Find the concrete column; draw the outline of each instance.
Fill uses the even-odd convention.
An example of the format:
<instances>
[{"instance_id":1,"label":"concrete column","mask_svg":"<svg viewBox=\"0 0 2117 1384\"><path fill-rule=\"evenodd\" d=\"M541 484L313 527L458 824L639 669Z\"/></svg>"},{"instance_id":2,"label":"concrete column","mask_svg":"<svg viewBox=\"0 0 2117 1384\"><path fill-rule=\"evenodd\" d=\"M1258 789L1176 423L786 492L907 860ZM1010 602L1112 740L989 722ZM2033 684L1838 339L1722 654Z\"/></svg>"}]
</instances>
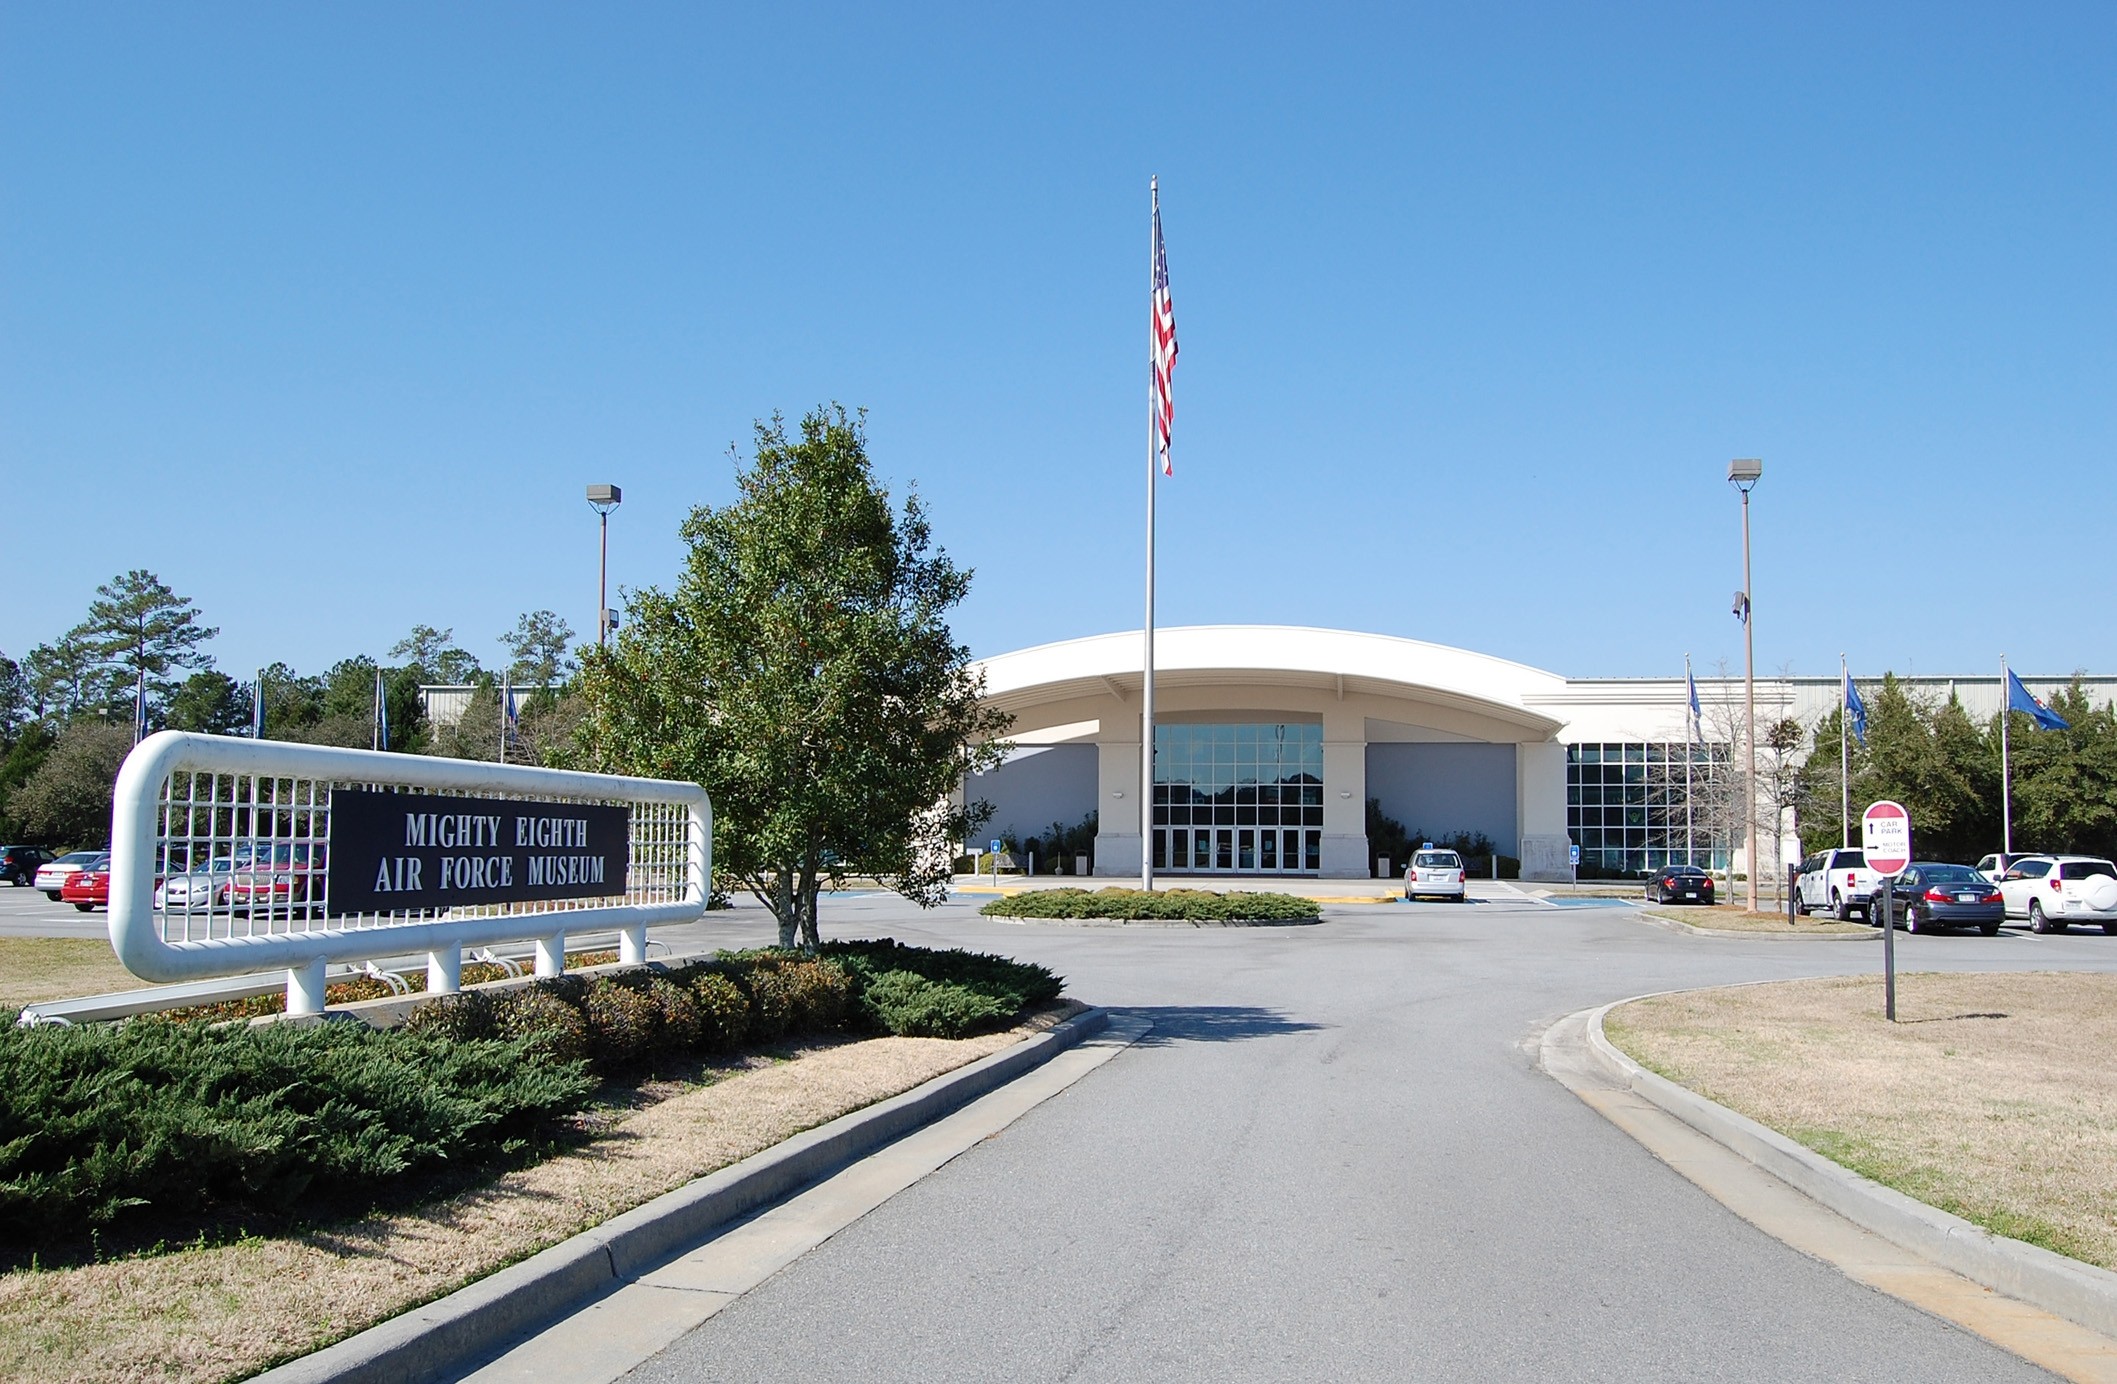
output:
<instances>
[{"instance_id":1,"label":"concrete column","mask_svg":"<svg viewBox=\"0 0 2117 1384\"><path fill-rule=\"evenodd\" d=\"M1364 716L1326 713L1324 720L1324 807L1320 865L1325 878L1366 878L1370 872L1367 838L1365 832L1366 774L1366 737Z\"/></svg>"},{"instance_id":2,"label":"concrete column","mask_svg":"<svg viewBox=\"0 0 2117 1384\"><path fill-rule=\"evenodd\" d=\"M326 960L320 957L287 970L286 1013L290 1015L322 1015L326 1005Z\"/></svg>"},{"instance_id":3,"label":"concrete column","mask_svg":"<svg viewBox=\"0 0 2117 1384\"><path fill-rule=\"evenodd\" d=\"M429 952L427 964L428 981L427 989L430 994L454 994L460 991L461 946L450 945Z\"/></svg>"},{"instance_id":4,"label":"concrete column","mask_svg":"<svg viewBox=\"0 0 2117 1384\"><path fill-rule=\"evenodd\" d=\"M1137 740L1098 740L1097 799L1098 827L1094 852L1093 873L1098 876L1139 876L1142 861L1141 806L1138 800L1140 781L1140 746Z\"/></svg>"},{"instance_id":5,"label":"concrete column","mask_svg":"<svg viewBox=\"0 0 2117 1384\"><path fill-rule=\"evenodd\" d=\"M1566 811L1566 746L1557 742L1525 743L1517 746L1517 818L1520 838L1516 855L1522 862L1522 879L1563 882L1571 878Z\"/></svg>"},{"instance_id":6,"label":"concrete column","mask_svg":"<svg viewBox=\"0 0 2117 1384\"><path fill-rule=\"evenodd\" d=\"M535 941L535 974L539 977L553 977L562 974L565 969L565 934L563 931Z\"/></svg>"}]
</instances>

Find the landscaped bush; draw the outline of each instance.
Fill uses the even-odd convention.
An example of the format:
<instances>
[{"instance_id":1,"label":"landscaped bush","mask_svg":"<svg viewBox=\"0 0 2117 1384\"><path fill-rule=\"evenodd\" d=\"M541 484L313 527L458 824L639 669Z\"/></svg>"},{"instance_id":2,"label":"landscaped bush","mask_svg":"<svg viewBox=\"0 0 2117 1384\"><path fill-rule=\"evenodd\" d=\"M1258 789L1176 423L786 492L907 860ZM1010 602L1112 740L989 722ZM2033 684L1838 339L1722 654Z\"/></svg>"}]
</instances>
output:
<instances>
[{"instance_id":1,"label":"landscaped bush","mask_svg":"<svg viewBox=\"0 0 2117 1384\"><path fill-rule=\"evenodd\" d=\"M140 1020L117 1024L0 1029L0 1238L26 1243L170 1215L287 1208L298 1198L359 1192L407 1172L439 1166L469 1167L518 1147L549 1117L579 1107L597 1083L582 1063L559 1059L538 1042L374 1030L355 1024L210 1027Z\"/></svg>"},{"instance_id":2,"label":"landscaped bush","mask_svg":"<svg viewBox=\"0 0 2117 1384\"><path fill-rule=\"evenodd\" d=\"M611 1070L632 1066L654 1052L660 1027L659 1005L647 992L606 978L595 980L583 998L581 1008L589 1031L590 1055L600 1069Z\"/></svg>"},{"instance_id":3,"label":"landscaped bush","mask_svg":"<svg viewBox=\"0 0 2117 1384\"><path fill-rule=\"evenodd\" d=\"M998 1026L1025 1009L1055 1000L1063 991L1063 981L1046 967L988 954L918 948L883 940L824 943L819 956L844 967L859 983L858 1004L869 1026L900 1036L958 1037Z\"/></svg>"},{"instance_id":4,"label":"landscaped bush","mask_svg":"<svg viewBox=\"0 0 2117 1384\"><path fill-rule=\"evenodd\" d=\"M1126 920L1219 921L1292 921L1318 918L1321 908L1312 900L1278 893L1235 891L1224 893L1186 889L1153 891L1110 887L1093 891L1065 888L1028 891L988 903L980 912L989 916Z\"/></svg>"},{"instance_id":5,"label":"landscaped bush","mask_svg":"<svg viewBox=\"0 0 2117 1384\"><path fill-rule=\"evenodd\" d=\"M749 1038L751 1007L748 996L731 978L717 970L702 968L690 980L688 989L698 1002L701 1019L701 1047L707 1051L726 1051L741 1047Z\"/></svg>"}]
</instances>

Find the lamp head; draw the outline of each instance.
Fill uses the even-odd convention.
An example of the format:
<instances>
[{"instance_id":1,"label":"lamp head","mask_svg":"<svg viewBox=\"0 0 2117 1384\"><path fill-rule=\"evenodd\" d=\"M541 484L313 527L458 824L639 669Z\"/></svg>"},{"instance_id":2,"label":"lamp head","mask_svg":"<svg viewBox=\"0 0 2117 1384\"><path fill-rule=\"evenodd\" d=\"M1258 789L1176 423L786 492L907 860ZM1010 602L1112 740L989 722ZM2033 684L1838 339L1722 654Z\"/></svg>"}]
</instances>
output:
<instances>
[{"instance_id":1,"label":"lamp head","mask_svg":"<svg viewBox=\"0 0 2117 1384\"><path fill-rule=\"evenodd\" d=\"M1757 483L1761 476L1762 470L1762 459L1750 458L1740 458L1729 461L1727 476L1728 481L1742 491L1746 492Z\"/></svg>"},{"instance_id":2,"label":"lamp head","mask_svg":"<svg viewBox=\"0 0 2117 1384\"><path fill-rule=\"evenodd\" d=\"M591 484L586 489L587 502L592 506L602 510L613 509L619 506L622 500L622 492L619 486L608 484Z\"/></svg>"}]
</instances>

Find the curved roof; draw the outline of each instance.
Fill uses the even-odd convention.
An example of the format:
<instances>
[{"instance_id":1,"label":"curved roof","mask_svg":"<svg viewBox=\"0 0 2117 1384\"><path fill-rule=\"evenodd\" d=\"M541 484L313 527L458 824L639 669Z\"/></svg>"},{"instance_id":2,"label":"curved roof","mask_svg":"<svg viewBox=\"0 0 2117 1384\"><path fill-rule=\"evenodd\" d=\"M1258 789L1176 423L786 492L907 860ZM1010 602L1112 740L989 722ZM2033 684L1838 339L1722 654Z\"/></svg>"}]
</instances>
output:
<instances>
[{"instance_id":1,"label":"curved roof","mask_svg":"<svg viewBox=\"0 0 2117 1384\"><path fill-rule=\"evenodd\" d=\"M1156 686L1191 686L1238 683L1336 688L1461 706L1547 733L1562 724L1530 706L1530 700L1563 693L1567 682L1557 674L1459 648L1377 634L1278 625L1220 625L1156 629ZM1136 630L1042 645L981 660L988 703L1007 712L1079 696L1139 689L1143 659L1143 634Z\"/></svg>"}]
</instances>

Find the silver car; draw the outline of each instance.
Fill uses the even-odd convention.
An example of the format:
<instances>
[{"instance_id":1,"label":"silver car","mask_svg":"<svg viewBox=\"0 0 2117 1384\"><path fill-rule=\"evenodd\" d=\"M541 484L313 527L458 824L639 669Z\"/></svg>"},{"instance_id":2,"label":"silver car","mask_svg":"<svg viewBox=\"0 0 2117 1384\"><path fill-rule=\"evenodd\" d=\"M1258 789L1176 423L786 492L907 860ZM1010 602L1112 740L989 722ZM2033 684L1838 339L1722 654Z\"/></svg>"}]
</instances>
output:
<instances>
[{"instance_id":1,"label":"silver car","mask_svg":"<svg viewBox=\"0 0 2117 1384\"><path fill-rule=\"evenodd\" d=\"M235 870L235 862L226 856L210 860L203 870L170 877L155 890L154 908L166 911L203 911L228 901L228 888Z\"/></svg>"},{"instance_id":2,"label":"silver car","mask_svg":"<svg viewBox=\"0 0 2117 1384\"><path fill-rule=\"evenodd\" d=\"M41 866L34 877L34 887L46 893L47 897L54 902L60 901L62 887L67 876L88 867L104 853L97 851L75 851L62 856Z\"/></svg>"}]
</instances>

